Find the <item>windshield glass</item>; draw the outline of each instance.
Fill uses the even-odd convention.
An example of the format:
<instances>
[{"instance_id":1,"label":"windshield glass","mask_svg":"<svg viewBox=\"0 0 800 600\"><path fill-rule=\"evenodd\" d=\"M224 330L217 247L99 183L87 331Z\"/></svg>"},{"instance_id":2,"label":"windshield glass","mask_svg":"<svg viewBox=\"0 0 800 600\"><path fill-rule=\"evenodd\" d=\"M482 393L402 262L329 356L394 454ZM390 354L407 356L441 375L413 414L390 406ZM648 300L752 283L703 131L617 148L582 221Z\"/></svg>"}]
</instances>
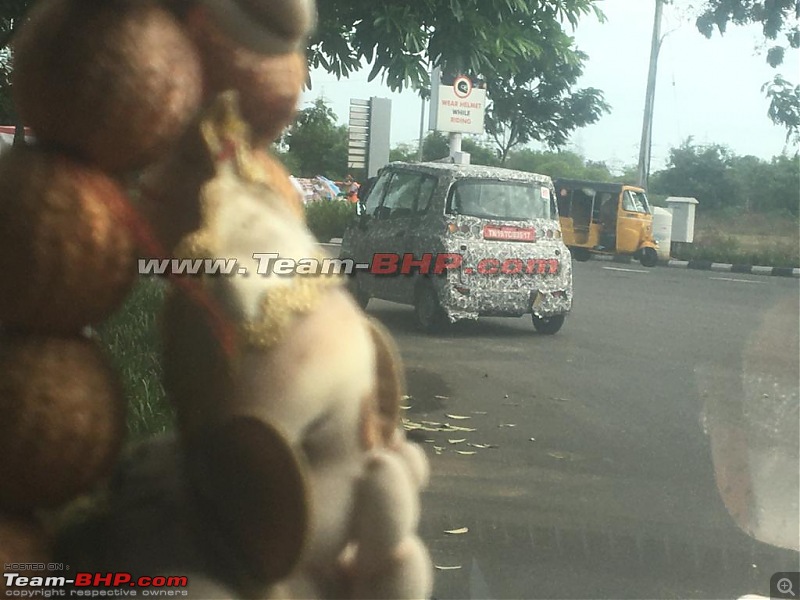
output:
<instances>
[{"instance_id":1,"label":"windshield glass","mask_svg":"<svg viewBox=\"0 0 800 600\"><path fill-rule=\"evenodd\" d=\"M0 598L135 596L231 599L418 598L443 600L800 599L800 34L792 0L419 0L415 2L324 0L9 0L0 21L0 144L0 213L0 594Z\"/></svg>"},{"instance_id":2,"label":"windshield glass","mask_svg":"<svg viewBox=\"0 0 800 600\"><path fill-rule=\"evenodd\" d=\"M543 219L552 218L549 187L534 183L480 180L462 180L453 185L448 202L448 213L491 219L516 220Z\"/></svg>"},{"instance_id":3,"label":"windshield glass","mask_svg":"<svg viewBox=\"0 0 800 600\"><path fill-rule=\"evenodd\" d=\"M623 209L627 211L649 214L651 211L646 196L643 192L637 192L629 190L625 190L623 197Z\"/></svg>"}]
</instances>

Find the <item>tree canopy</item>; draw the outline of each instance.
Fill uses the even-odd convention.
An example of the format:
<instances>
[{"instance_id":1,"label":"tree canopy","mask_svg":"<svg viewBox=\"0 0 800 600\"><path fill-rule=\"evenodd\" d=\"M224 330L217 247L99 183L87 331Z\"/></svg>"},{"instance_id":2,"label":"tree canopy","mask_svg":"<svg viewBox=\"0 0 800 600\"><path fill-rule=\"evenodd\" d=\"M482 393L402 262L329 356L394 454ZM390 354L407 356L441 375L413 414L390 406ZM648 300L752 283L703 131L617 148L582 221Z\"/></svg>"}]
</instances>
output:
<instances>
[{"instance_id":1,"label":"tree canopy","mask_svg":"<svg viewBox=\"0 0 800 600\"><path fill-rule=\"evenodd\" d=\"M564 28L575 27L582 16L593 13L602 18L596 0L412 0L401 3L366 0L318 0L318 27L308 46L309 64L344 78L368 64L371 79L381 76L391 90L415 89L422 95L429 94L429 71L435 66L483 77L487 82L490 101L487 129L494 137L502 161L513 147L535 139L556 148L563 145L574 129L597 120L607 108L598 89L573 89L586 57L574 47L574 41ZM5 108L5 118L10 118L11 108L8 98L8 76L11 66L11 54L6 48L12 27L24 14L30 0L0 0L0 38L4 49L0 59L0 112Z\"/></svg>"},{"instance_id":2,"label":"tree canopy","mask_svg":"<svg viewBox=\"0 0 800 600\"><path fill-rule=\"evenodd\" d=\"M787 47L794 49L800 48L800 3L796 0L705 0L696 22L698 30L709 39L717 31L723 35L728 25L760 24L765 39L770 46L766 53L766 60L771 67L778 68L783 62ZM770 101L768 115L775 124L785 127L787 131L787 141L793 137L795 143L800 143L800 86L791 83L777 73L772 81L765 83L762 89Z\"/></svg>"},{"instance_id":3,"label":"tree canopy","mask_svg":"<svg viewBox=\"0 0 800 600\"><path fill-rule=\"evenodd\" d=\"M574 40L564 28L576 26L580 18L590 13L603 17L593 0L412 0L402 3L382 3L369 0L319 0L319 27L309 46L311 67L321 67L339 77L345 77L366 64L371 65L370 80L380 76L392 90L411 88L426 96L430 85L429 71L437 66L450 73L462 72L486 80L489 102L487 129L495 141L502 161L515 146L534 140L556 147L561 147L576 128L596 121L608 108L599 89L573 89L587 57L576 49Z\"/></svg>"},{"instance_id":4,"label":"tree canopy","mask_svg":"<svg viewBox=\"0 0 800 600\"><path fill-rule=\"evenodd\" d=\"M348 139L347 127L336 123L337 119L335 114L322 98L318 98L311 106L300 111L295 120L280 140L278 151L287 167L295 176L308 177L322 175L334 179L343 179L347 165Z\"/></svg>"},{"instance_id":5,"label":"tree canopy","mask_svg":"<svg viewBox=\"0 0 800 600\"><path fill-rule=\"evenodd\" d=\"M671 149L667 168L654 174L651 178L649 190L655 194L696 197L705 209L734 209L749 212L781 212L798 217L797 193L800 188L800 173L797 156L791 157L783 155L775 157L768 161L752 156L738 156L720 144L699 145L689 138L679 146Z\"/></svg>"},{"instance_id":6,"label":"tree canopy","mask_svg":"<svg viewBox=\"0 0 800 600\"><path fill-rule=\"evenodd\" d=\"M516 70L527 60L534 58L544 50L539 30L541 26L553 23L569 23L575 26L580 17L595 9L593 0L550 0L546 2L535 0L410 0L400 3L365 0L318 0L319 26L309 45L311 65L341 76L346 76L367 64L372 65L370 80L381 74L392 91L407 88L422 89L429 85L429 71L436 66L486 75L499 68Z\"/></svg>"},{"instance_id":7,"label":"tree canopy","mask_svg":"<svg viewBox=\"0 0 800 600\"><path fill-rule=\"evenodd\" d=\"M546 49L533 60L526 61L516 72L499 70L486 79L491 100L486 116L486 129L496 144L501 162L505 162L512 148L533 141L541 142L553 148L563 147L574 130L597 121L609 109L600 90L593 88L573 89L583 70L583 65L588 56L574 47L572 38L556 23L546 23L539 28L538 33Z\"/></svg>"}]
</instances>

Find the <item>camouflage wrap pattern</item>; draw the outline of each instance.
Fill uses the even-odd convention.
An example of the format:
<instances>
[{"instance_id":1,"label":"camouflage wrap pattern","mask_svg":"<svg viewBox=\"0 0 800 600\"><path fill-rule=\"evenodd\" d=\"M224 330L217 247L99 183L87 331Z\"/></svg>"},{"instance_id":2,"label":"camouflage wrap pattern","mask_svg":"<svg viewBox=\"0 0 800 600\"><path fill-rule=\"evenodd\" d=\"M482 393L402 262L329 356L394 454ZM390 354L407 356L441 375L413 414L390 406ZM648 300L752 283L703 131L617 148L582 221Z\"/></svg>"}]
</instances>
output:
<instances>
[{"instance_id":1,"label":"camouflage wrap pattern","mask_svg":"<svg viewBox=\"0 0 800 600\"><path fill-rule=\"evenodd\" d=\"M572 305L572 272L571 255L560 239L547 239L547 231L558 231L557 222L542 219L522 222L492 221L496 224L536 229L536 243L517 242L513 243L482 239L483 220L472 217L458 216L459 225L468 223L471 229L467 234L459 231L449 236L445 252L460 253L464 259L460 268L439 279L440 301L451 322L463 319L477 319L479 315L518 316L532 312L540 318L569 313ZM502 265L509 261L523 261L523 272L515 274L510 273L482 274L478 272L479 262L489 258ZM529 265L534 266L535 273L525 273ZM469 288L469 295L460 292L459 288ZM553 264L557 266L555 274L550 270Z\"/></svg>"},{"instance_id":2,"label":"camouflage wrap pattern","mask_svg":"<svg viewBox=\"0 0 800 600\"><path fill-rule=\"evenodd\" d=\"M357 262L372 262L375 253L413 254L417 261L424 253L461 255L461 265L440 274L388 275L359 274L359 284L369 296L412 304L416 287L423 276L431 280L441 305L451 322L483 316L519 316L531 312L540 318L565 314L571 310L573 293L571 254L562 240L557 214L550 219L510 220L481 218L464 215L446 214L446 202L452 185L463 178L498 182L529 183L548 188L553 199L555 193L549 177L494 167L440 163L413 164L393 163L384 169L436 176L437 182L427 213L407 217L379 220L367 215L362 225L350 228L343 239L342 256L355 258ZM533 242L484 239L486 225L535 231ZM499 268L494 274L479 273L481 261L488 261ZM499 266L523 264L522 273L502 273Z\"/></svg>"}]
</instances>

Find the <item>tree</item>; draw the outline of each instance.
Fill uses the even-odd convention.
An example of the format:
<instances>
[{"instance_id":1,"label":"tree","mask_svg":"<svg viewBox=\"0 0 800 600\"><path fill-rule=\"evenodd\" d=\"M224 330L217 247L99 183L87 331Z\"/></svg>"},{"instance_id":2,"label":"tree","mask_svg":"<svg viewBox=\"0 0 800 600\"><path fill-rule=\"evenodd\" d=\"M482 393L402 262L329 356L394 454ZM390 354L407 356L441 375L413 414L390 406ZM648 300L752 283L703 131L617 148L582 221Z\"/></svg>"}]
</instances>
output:
<instances>
[{"instance_id":1,"label":"tree","mask_svg":"<svg viewBox=\"0 0 800 600\"><path fill-rule=\"evenodd\" d=\"M709 39L716 29L723 35L729 23L737 25L754 23L760 24L766 41L771 45L766 54L766 60L771 67L776 68L782 64L787 46L794 49L800 48L800 27L797 22L800 17L800 4L795 0L768 0L764 1L744 0L706 0L695 23L699 31ZM775 124L785 127L787 131L787 141L793 139L795 143L800 143L800 85L792 85L779 74L770 82L765 83L762 89L770 101L768 115Z\"/></svg>"},{"instance_id":2,"label":"tree","mask_svg":"<svg viewBox=\"0 0 800 600\"><path fill-rule=\"evenodd\" d=\"M346 173L348 146L348 132L346 126L337 126L335 114L322 98L318 98L310 107L299 111L298 116L279 142L279 153L296 176L311 177L318 175L323 175L332 179L343 179Z\"/></svg>"},{"instance_id":3,"label":"tree","mask_svg":"<svg viewBox=\"0 0 800 600\"><path fill-rule=\"evenodd\" d=\"M497 166L501 163L498 158L491 148L469 137L465 137L462 141L462 151L469 153L471 164L490 166ZM447 157L449 153L449 140L442 132L432 131L423 139L423 148L422 157L423 161L433 161L442 159ZM412 161L416 160L416 151L410 159Z\"/></svg>"},{"instance_id":4,"label":"tree","mask_svg":"<svg viewBox=\"0 0 800 600\"><path fill-rule=\"evenodd\" d=\"M741 205L741 197L730 173L730 166L734 156L726 147L716 144L701 146L694 144L691 136L678 147L671 149L666 169L653 175L650 182L649 191L655 194L665 194L675 196L695 197L705 209L716 209Z\"/></svg>"},{"instance_id":5,"label":"tree","mask_svg":"<svg viewBox=\"0 0 800 600\"><path fill-rule=\"evenodd\" d=\"M576 50L564 27L577 25L579 18L593 11L602 20L602 14L591 0L411 0L401 3L383 3L370 0L319 0L319 28L309 47L310 64L342 77L360 69L363 63L371 65L370 80L380 75L391 89L413 88L425 96L430 83L428 71L439 65L448 73L463 72L486 79L491 106L486 127L497 142L502 160L512 148L531 140L540 140L554 147L563 146L571 130L595 121L607 108L598 89L572 90L586 56Z\"/></svg>"},{"instance_id":6,"label":"tree","mask_svg":"<svg viewBox=\"0 0 800 600\"><path fill-rule=\"evenodd\" d=\"M462 141L462 150L470 154L470 160L471 164L490 166L500 166L501 162L496 152L493 148L471 138L464 138Z\"/></svg>"},{"instance_id":7,"label":"tree","mask_svg":"<svg viewBox=\"0 0 800 600\"><path fill-rule=\"evenodd\" d=\"M501 65L520 65L542 51L537 29L552 23L569 23L575 26L581 16L595 9L593 0L550 0L546 3L535 0L410 0L401 3L366 0L318 0L319 27L309 46L311 64L342 77L360 69L363 63L372 65L370 80L382 74L392 91L409 87L420 90L430 85L428 71L435 66L443 65L475 74L490 73Z\"/></svg>"},{"instance_id":8,"label":"tree","mask_svg":"<svg viewBox=\"0 0 800 600\"><path fill-rule=\"evenodd\" d=\"M389 158L390 162L398 161L405 162L416 162L418 156L417 145L404 143L398 145L394 148L390 149L390 156Z\"/></svg>"},{"instance_id":9,"label":"tree","mask_svg":"<svg viewBox=\"0 0 800 600\"><path fill-rule=\"evenodd\" d=\"M513 169L549 175L554 178L560 177L601 181L611 181L613 178L607 166L601 162L588 161L578 153L570 151L539 151L528 149L523 149L511 153L505 165Z\"/></svg>"},{"instance_id":10,"label":"tree","mask_svg":"<svg viewBox=\"0 0 800 600\"><path fill-rule=\"evenodd\" d=\"M798 190L800 190L800 170L798 166L799 157L796 153L794 156L781 155L773 158L769 164L765 180L761 181L764 186L757 190L757 200L755 208L759 210L773 211L779 211L790 215L796 219L800 213L800 205L798 201Z\"/></svg>"},{"instance_id":11,"label":"tree","mask_svg":"<svg viewBox=\"0 0 800 600\"><path fill-rule=\"evenodd\" d=\"M609 109L600 90L593 88L572 90L582 72L587 55L572 48L572 40L557 23L549 23L538 30L543 49L534 59L527 61L516 71L499 70L488 78L487 87L491 101L486 114L486 129L496 144L501 163L505 163L512 149L532 141L542 142L552 148L559 148L565 145L572 131L595 122Z\"/></svg>"},{"instance_id":12,"label":"tree","mask_svg":"<svg viewBox=\"0 0 800 600\"><path fill-rule=\"evenodd\" d=\"M737 156L723 146L716 144L703 146L695 145L690 137L678 147L671 150L667 169L654 174L651 180L650 191L655 194L696 197L704 210L724 209L747 213L779 212L796 218L799 210L797 195L800 188L800 172L797 153L792 157L784 155L775 157L769 162L753 156Z\"/></svg>"},{"instance_id":13,"label":"tree","mask_svg":"<svg viewBox=\"0 0 800 600\"><path fill-rule=\"evenodd\" d=\"M442 159L449 155L449 142L443 133L435 131L428 134L423 141L423 146L422 155L423 161L430 161Z\"/></svg>"}]
</instances>

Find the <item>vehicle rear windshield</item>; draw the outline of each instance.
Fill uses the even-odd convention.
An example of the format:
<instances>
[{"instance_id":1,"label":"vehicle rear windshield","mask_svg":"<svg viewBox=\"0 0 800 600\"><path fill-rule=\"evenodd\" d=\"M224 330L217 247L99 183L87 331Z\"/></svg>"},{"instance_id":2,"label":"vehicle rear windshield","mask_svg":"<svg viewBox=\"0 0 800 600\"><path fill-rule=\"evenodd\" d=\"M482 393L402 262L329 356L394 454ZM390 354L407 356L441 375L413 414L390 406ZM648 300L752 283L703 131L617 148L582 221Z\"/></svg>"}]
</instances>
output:
<instances>
[{"instance_id":1,"label":"vehicle rear windshield","mask_svg":"<svg viewBox=\"0 0 800 600\"><path fill-rule=\"evenodd\" d=\"M447 207L448 213L490 219L514 220L547 219L555 218L555 209L551 205L551 194L548 186L536 183L465 179L455 183L451 189Z\"/></svg>"}]
</instances>

